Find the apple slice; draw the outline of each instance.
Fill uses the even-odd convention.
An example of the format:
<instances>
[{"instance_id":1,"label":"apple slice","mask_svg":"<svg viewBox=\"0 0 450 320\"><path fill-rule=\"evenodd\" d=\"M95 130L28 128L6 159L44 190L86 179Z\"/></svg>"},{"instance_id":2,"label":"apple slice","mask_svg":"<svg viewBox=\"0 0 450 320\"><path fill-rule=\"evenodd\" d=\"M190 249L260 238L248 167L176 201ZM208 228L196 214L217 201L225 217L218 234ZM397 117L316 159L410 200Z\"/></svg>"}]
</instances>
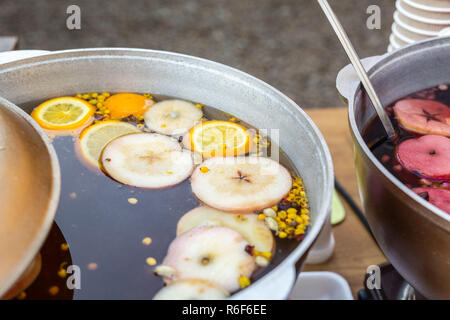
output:
<instances>
[{"instance_id":1,"label":"apple slice","mask_svg":"<svg viewBox=\"0 0 450 320\"><path fill-rule=\"evenodd\" d=\"M235 214L218 210L205 206L200 206L193 209L182 216L177 225L177 236L182 234L196 227L204 225L226 227L234 230L240 233L257 250L261 252L274 252L275 244L274 238L271 231L264 222L265 221L258 220L257 215L252 213L244 214Z\"/></svg>"},{"instance_id":2,"label":"apple slice","mask_svg":"<svg viewBox=\"0 0 450 320\"><path fill-rule=\"evenodd\" d=\"M167 188L179 184L188 178L192 172L194 167L192 156L189 152L182 150L181 146L176 139L163 135L152 133L136 133L123 136L111 141L104 149L101 158L103 168L110 177L119 182L128 185L142 188L157 189Z\"/></svg>"},{"instance_id":3,"label":"apple slice","mask_svg":"<svg viewBox=\"0 0 450 320\"><path fill-rule=\"evenodd\" d=\"M397 102L393 108L395 116L401 126L408 131L421 134L433 134L437 135L450 136L450 108L446 105L433 100L411 99L405 99Z\"/></svg>"},{"instance_id":4,"label":"apple slice","mask_svg":"<svg viewBox=\"0 0 450 320\"><path fill-rule=\"evenodd\" d=\"M203 203L211 207L228 212L245 213L264 209L272 206L278 204L283 197L288 194L292 186L292 179L288 170L277 162L269 158L252 156L246 157L241 156L237 157L217 157L206 160L195 169L191 177L191 184L192 190L196 197Z\"/></svg>"},{"instance_id":5,"label":"apple slice","mask_svg":"<svg viewBox=\"0 0 450 320\"><path fill-rule=\"evenodd\" d=\"M223 227L216 227L202 226L190 230L175 238L170 245L168 251L167 255L164 259L162 265L173 268L175 271L172 277L164 277L164 279L169 285L173 281L184 279L201 279L215 282L229 292L234 292L240 288L240 284L239 280L242 276L250 278L256 267L255 257L248 253L246 249L249 244L242 235L231 229Z\"/></svg>"},{"instance_id":6,"label":"apple slice","mask_svg":"<svg viewBox=\"0 0 450 320\"><path fill-rule=\"evenodd\" d=\"M406 140L400 143L397 148L397 159L401 166L415 175L427 179L439 181L450 179L450 140L449 138L437 135L426 135L419 138Z\"/></svg>"},{"instance_id":7,"label":"apple slice","mask_svg":"<svg viewBox=\"0 0 450 320\"><path fill-rule=\"evenodd\" d=\"M221 300L226 299L229 295L229 293L218 285L210 281L199 279L187 279L176 281L166 286L159 291L153 298L153 300Z\"/></svg>"},{"instance_id":8,"label":"apple slice","mask_svg":"<svg viewBox=\"0 0 450 320\"><path fill-rule=\"evenodd\" d=\"M432 204L444 211L448 214L450 214L450 191L448 190L429 187L424 187L420 188L414 188L413 191L423 198L428 201Z\"/></svg>"}]
</instances>

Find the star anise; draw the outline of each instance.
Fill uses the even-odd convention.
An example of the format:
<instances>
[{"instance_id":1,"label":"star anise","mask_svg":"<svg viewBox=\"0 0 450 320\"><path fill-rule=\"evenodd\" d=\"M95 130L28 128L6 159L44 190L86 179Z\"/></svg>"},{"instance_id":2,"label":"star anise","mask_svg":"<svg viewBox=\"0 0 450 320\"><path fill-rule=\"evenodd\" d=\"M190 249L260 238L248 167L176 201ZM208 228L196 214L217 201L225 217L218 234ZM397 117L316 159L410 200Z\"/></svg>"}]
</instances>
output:
<instances>
[{"instance_id":1,"label":"star anise","mask_svg":"<svg viewBox=\"0 0 450 320\"><path fill-rule=\"evenodd\" d=\"M440 114L438 113L432 114L427 111L424 109L422 109L423 114L427 121L427 122L432 121L441 122L441 123L443 122L439 119L435 117L438 115Z\"/></svg>"},{"instance_id":2,"label":"star anise","mask_svg":"<svg viewBox=\"0 0 450 320\"><path fill-rule=\"evenodd\" d=\"M238 170L237 172L238 176L237 177L233 177L233 179L239 179L240 181L244 181L249 183L251 182L250 179L246 178L248 177L244 175L241 173L242 172Z\"/></svg>"}]
</instances>

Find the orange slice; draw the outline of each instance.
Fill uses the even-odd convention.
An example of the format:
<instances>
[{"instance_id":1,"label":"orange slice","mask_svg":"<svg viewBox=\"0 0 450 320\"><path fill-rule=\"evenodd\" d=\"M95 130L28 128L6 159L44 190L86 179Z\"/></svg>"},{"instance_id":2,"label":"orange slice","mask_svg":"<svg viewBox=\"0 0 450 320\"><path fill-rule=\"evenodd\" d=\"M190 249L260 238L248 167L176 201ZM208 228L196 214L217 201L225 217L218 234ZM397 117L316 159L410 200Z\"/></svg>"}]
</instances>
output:
<instances>
[{"instance_id":1,"label":"orange slice","mask_svg":"<svg viewBox=\"0 0 450 320\"><path fill-rule=\"evenodd\" d=\"M247 129L240 125L232 122L224 121L206 121L192 128L189 132L184 141L185 145L190 146L191 150L197 153L201 154L205 157L224 156L233 156L245 154L249 152L251 139Z\"/></svg>"},{"instance_id":2,"label":"orange slice","mask_svg":"<svg viewBox=\"0 0 450 320\"><path fill-rule=\"evenodd\" d=\"M65 130L77 128L87 124L88 121L92 119L95 109L93 106L84 100L72 97L61 97L46 101L34 109L31 115L42 128L53 130Z\"/></svg>"},{"instance_id":3,"label":"orange slice","mask_svg":"<svg viewBox=\"0 0 450 320\"><path fill-rule=\"evenodd\" d=\"M121 119L127 117L131 115L136 117L143 116L147 109L154 104L154 101L143 96L144 95L129 93L121 93L119 94L115 94L109 97L105 102L105 107L110 111L110 115L112 119Z\"/></svg>"}]
</instances>

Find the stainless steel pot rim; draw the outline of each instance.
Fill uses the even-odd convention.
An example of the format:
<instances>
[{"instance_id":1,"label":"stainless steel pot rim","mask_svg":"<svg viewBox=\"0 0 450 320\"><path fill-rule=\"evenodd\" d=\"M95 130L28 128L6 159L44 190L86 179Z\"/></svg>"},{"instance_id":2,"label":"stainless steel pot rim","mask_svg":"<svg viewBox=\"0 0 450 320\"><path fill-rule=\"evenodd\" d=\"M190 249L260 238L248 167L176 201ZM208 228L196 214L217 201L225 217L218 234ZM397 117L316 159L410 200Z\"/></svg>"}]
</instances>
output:
<instances>
[{"instance_id":1,"label":"stainless steel pot rim","mask_svg":"<svg viewBox=\"0 0 450 320\"><path fill-rule=\"evenodd\" d=\"M450 215L423 199L407 187L384 167L375 157L367 146L358 129L356 122L354 104L356 96L361 88L361 83L356 88L355 92L350 96L351 100L349 103L349 120L352 131L356 139L366 155L381 173L391 181L398 188L405 194L410 197L445 221L450 222ZM381 68L389 64L394 63L398 59L403 59L406 55L415 53L420 50L422 50L436 46L450 46L450 36L423 40L394 51L385 55L374 65L368 70L368 75L371 76L375 75Z\"/></svg>"},{"instance_id":2,"label":"stainless steel pot rim","mask_svg":"<svg viewBox=\"0 0 450 320\"><path fill-rule=\"evenodd\" d=\"M164 51L132 48L87 48L83 49L77 49L54 51L41 56L33 57L7 63L0 65L0 73L42 64L51 63L73 59L100 58L110 57L112 60L116 57L132 56L134 58L141 56L144 59L151 55L153 59L169 60L173 63L190 63L190 67L216 72L222 76L227 77L244 85L252 81L262 88L261 93L270 92L286 102L286 104L292 106L291 110L286 109L284 110L297 120L301 117L307 120L307 122L313 134L320 143L316 146L323 151L326 169L324 179L325 203L317 214L317 219L313 221L307 235L297 247L277 267L255 283L256 284L271 276L272 273L284 267L291 267L293 271L296 263L309 247L310 248L317 237L326 219L329 218L328 214L331 207L331 200L334 187L334 176L332 158L329 150L324 138L309 116L291 99L273 87L259 79L242 71L217 62L184 54ZM239 299L239 296L244 296L247 291L252 290L253 285L236 294L232 297Z\"/></svg>"},{"instance_id":3,"label":"stainless steel pot rim","mask_svg":"<svg viewBox=\"0 0 450 320\"><path fill-rule=\"evenodd\" d=\"M46 216L43 222L41 231L38 236L35 238L27 251L23 253L24 256L20 263L8 275L5 285L0 293L0 297L12 286L30 264L39 251L47 236L53 223L60 197L60 188L61 184L60 169L58 158L50 140L43 130L29 115L16 105L0 96L0 104L6 109L18 115L26 121L37 133L44 142L50 158L52 170L52 185L53 183L52 193L49 199L49 205Z\"/></svg>"}]
</instances>

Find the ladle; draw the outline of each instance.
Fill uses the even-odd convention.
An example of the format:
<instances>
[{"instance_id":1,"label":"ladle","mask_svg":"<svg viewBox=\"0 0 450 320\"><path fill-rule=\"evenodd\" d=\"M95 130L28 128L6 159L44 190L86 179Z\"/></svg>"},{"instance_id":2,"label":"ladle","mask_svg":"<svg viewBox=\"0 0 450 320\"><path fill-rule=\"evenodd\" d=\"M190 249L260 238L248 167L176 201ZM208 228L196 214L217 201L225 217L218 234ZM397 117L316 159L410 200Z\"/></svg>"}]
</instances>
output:
<instances>
[{"instance_id":1,"label":"ladle","mask_svg":"<svg viewBox=\"0 0 450 320\"><path fill-rule=\"evenodd\" d=\"M344 29L329 4L327 0L318 0L318 2L333 28L341 43L348 57L355 69L378 115L387 134L387 137L392 140L397 136L394 128L378 97L360 60L358 55L355 50Z\"/></svg>"}]
</instances>

